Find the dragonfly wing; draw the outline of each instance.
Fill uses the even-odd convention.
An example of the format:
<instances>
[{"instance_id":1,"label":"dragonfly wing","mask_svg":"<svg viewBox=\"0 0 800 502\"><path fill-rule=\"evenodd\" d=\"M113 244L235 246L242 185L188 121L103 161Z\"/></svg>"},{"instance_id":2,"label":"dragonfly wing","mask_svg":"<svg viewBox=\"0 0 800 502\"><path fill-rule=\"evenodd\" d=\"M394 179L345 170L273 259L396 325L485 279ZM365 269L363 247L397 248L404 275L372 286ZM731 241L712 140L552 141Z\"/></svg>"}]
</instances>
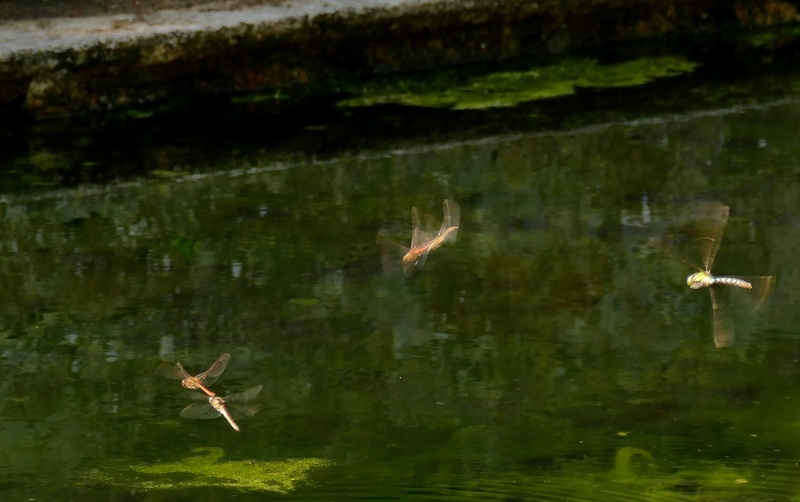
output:
<instances>
[{"instance_id":1,"label":"dragonfly wing","mask_svg":"<svg viewBox=\"0 0 800 502\"><path fill-rule=\"evenodd\" d=\"M230 358L230 354L224 352L212 365L209 369L195 376L195 378L199 379L205 386L209 386L213 384L225 370Z\"/></svg>"},{"instance_id":2,"label":"dragonfly wing","mask_svg":"<svg viewBox=\"0 0 800 502\"><path fill-rule=\"evenodd\" d=\"M230 410L234 412L237 416L241 415L245 417L251 417L263 409L263 405L259 404L230 404Z\"/></svg>"},{"instance_id":3,"label":"dragonfly wing","mask_svg":"<svg viewBox=\"0 0 800 502\"><path fill-rule=\"evenodd\" d=\"M710 271L720 246L725 228L729 218L729 207L719 203L713 202L707 202L696 205L692 211L692 218L695 222L697 234L696 241L701 249L701 254L705 271Z\"/></svg>"},{"instance_id":4,"label":"dragonfly wing","mask_svg":"<svg viewBox=\"0 0 800 502\"><path fill-rule=\"evenodd\" d=\"M399 263L402 262L402 258L410 249L390 240L381 234L378 237L378 242L381 246L381 262L383 270L386 275L390 275L396 272L399 268Z\"/></svg>"},{"instance_id":5,"label":"dragonfly wing","mask_svg":"<svg viewBox=\"0 0 800 502\"><path fill-rule=\"evenodd\" d=\"M450 227L459 227L460 223L460 208L457 203L446 198L443 203L443 219L441 227L438 234L441 235Z\"/></svg>"},{"instance_id":6,"label":"dragonfly wing","mask_svg":"<svg viewBox=\"0 0 800 502\"><path fill-rule=\"evenodd\" d=\"M213 408L206 399L206 403L192 403L183 409L180 414L181 418L196 419L213 419L221 416L220 412Z\"/></svg>"},{"instance_id":7,"label":"dragonfly wing","mask_svg":"<svg viewBox=\"0 0 800 502\"><path fill-rule=\"evenodd\" d=\"M735 338L735 327L729 309L722 303L717 300L713 287L708 288L711 299L713 316L713 335L716 348L730 347L734 342Z\"/></svg>"},{"instance_id":8,"label":"dragonfly wing","mask_svg":"<svg viewBox=\"0 0 800 502\"><path fill-rule=\"evenodd\" d=\"M430 251L430 247L421 247L423 248L411 249L403 258L403 262L404 274L408 277L412 276L415 272L423 266Z\"/></svg>"},{"instance_id":9,"label":"dragonfly wing","mask_svg":"<svg viewBox=\"0 0 800 502\"><path fill-rule=\"evenodd\" d=\"M703 269L694 263L693 263L680 254L677 253L673 248L675 247L672 236L665 236L664 238L656 237L652 237L648 239L648 245L652 248L663 253L679 262L683 263L699 271L703 271Z\"/></svg>"},{"instance_id":10,"label":"dragonfly wing","mask_svg":"<svg viewBox=\"0 0 800 502\"><path fill-rule=\"evenodd\" d=\"M223 398L226 404L240 404L247 403L253 400L257 397L261 390L263 386L261 385L257 385L243 392L229 396Z\"/></svg>"},{"instance_id":11,"label":"dragonfly wing","mask_svg":"<svg viewBox=\"0 0 800 502\"><path fill-rule=\"evenodd\" d=\"M418 247L422 241L423 237L418 213L416 207L412 207L412 238L410 246L411 249Z\"/></svg>"},{"instance_id":12,"label":"dragonfly wing","mask_svg":"<svg viewBox=\"0 0 800 502\"><path fill-rule=\"evenodd\" d=\"M163 362L155 371L156 374L167 378L178 380L183 380L192 377L183 367L179 362L174 364Z\"/></svg>"},{"instance_id":13,"label":"dragonfly wing","mask_svg":"<svg viewBox=\"0 0 800 502\"><path fill-rule=\"evenodd\" d=\"M751 289L743 289L735 287L728 288L730 293L730 301L734 312L746 312L753 314L763 309L773 293L777 281L775 276L740 276L738 275L734 278L744 280L751 285Z\"/></svg>"},{"instance_id":14,"label":"dragonfly wing","mask_svg":"<svg viewBox=\"0 0 800 502\"><path fill-rule=\"evenodd\" d=\"M774 291L776 280L776 276L758 276L760 277L748 278L747 279L753 286L752 292L755 303L751 309L751 313L755 313L762 309L771 296Z\"/></svg>"}]
</instances>

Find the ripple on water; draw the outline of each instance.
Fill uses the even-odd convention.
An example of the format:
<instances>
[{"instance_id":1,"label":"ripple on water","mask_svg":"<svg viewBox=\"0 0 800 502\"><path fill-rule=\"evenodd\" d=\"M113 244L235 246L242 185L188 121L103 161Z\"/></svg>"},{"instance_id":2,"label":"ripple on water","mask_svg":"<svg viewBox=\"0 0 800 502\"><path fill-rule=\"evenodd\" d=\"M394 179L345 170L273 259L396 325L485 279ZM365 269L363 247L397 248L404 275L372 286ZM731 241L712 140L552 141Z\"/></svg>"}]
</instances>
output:
<instances>
[{"instance_id":1,"label":"ripple on water","mask_svg":"<svg viewBox=\"0 0 800 502\"><path fill-rule=\"evenodd\" d=\"M503 471L488 469L466 473L433 473L421 475L420 484L371 476L362 483L353 483L353 474L329 478L302 494L303 500L405 500L426 501L501 500L506 502L525 501L627 501L746 500L788 500L800 493L800 463L793 460L760 459L748 461L711 460L707 458L686 460L685 450L682 465L670 462L669 458L678 458L667 452L655 454L633 447L622 447L607 463L594 461L574 462L538 471L529 469L525 472Z\"/></svg>"}]
</instances>

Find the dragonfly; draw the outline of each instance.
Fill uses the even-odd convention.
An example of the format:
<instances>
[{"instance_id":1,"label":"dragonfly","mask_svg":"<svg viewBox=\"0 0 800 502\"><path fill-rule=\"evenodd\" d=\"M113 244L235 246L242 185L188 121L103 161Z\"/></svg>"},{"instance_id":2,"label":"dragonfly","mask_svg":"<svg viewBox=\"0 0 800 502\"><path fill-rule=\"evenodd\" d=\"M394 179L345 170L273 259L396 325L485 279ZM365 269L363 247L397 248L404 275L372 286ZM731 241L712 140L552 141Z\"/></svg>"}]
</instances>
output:
<instances>
[{"instance_id":1,"label":"dragonfly","mask_svg":"<svg viewBox=\"0 0 800 502\"><path fill-rule=\"evenodd\" d=\"M181 385L186 389L203 391L208 397L212 398L217 395L209 388L219 377L224 371L230 359L230 354L224 352L207 370L194 376L190 375L179 361L173 365L169 363L163 363L156 369L155 373L164 377L176 380L181 380Z\"/></svg>"},{"instance_id":2,"label":"dragonfly","mask_svg":"<svg viewBox=\"0 0 800 502\"><path fill-rule=\"evenodd\" d=\"M768 299L774 288L775 276L742 276L738 277L728 276L715 276L710 272L720 247L724 231L728 221L730 210L728 206L714 202L697 204L692 213L692 218L696 231L694 242L699 246L703 260L703 267L670 252L669 247L659 240L650 241L673 257L697 270L686 278L687 287L694 290L705 289L709 292L712 304L714 344L718 348L727 347L733 344L735 337L735 328L730 312L717 296L717 286L728 286L752 291L755 296L755 303L750 313L758 311Z\"/></svg>"},{"instance_id":3,"label":"dragonfly","mask_svg":"<svg viewBox=\"0 0 800 502\"><path fill-rule=\"evenodd\" d=\"M412 207L412 217L413 227L410 247L405 247L384 238L384 246L383 259L385 268L389 260L387 251L392 247L399 248L403 253L402 264L405 275L410 276L424 265L429 253L439 248L445 244L455 242L458 234L460 222L460 206L455 202L445 198L443 205L443 219L438 233L434 235L423 231L420 224L419 214L416 207Z\"/></svg>"},{"instance_id":4,"label":"dragonfly","mask_svg":"<svg viewBox=\"0 0 800 502\"><path fill-rule=\"evenodd\" d=\"M240 428L233 418L230 411L228 410L228 406L237 413L247 417L252 417L264 407L259 404L247 404L251 401L255 399L262 389L262 385L258 385L243 392L225 397L213 396L208 397L206 403L197 402L189 405L181 411L180 416L184 418L193 419L211 419L223 416L234 430L239 432ZM199 399L207 399L201 394L194 394Z\"/></svg>"}]
</instances>

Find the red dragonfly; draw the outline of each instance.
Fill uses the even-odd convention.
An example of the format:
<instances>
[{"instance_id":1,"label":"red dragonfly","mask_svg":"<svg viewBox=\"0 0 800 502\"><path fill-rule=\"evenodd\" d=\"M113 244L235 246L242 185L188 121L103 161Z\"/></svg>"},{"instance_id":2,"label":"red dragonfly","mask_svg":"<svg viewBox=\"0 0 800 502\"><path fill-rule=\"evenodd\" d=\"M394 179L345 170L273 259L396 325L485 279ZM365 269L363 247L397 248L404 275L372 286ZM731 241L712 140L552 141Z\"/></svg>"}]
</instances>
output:
<instances>
[{"instance_id":1,"label":"red dragonfly","mask_svg":"<svg viewBox=\"0 0 800 502\"><path fill-rule=\"evenodd\" d=\"M180 416L184 418L195 419L212 419L220 416L224 416L230 425L238 433L240 429L227 408L228 404L233 411L247 417L252 417L264 407L259 404L246 404L256 398L262 389L262 385L258 385L244 392L224 397L214 396L208 397L207 403L192 403L181 411ZM197 399L205 399L205 397L196 393Z\"/></svg>"},{"instance_id":2,"label":"red dragonfly","mask_svg":"<svg viewBox=\"0 0 800 502\"><path fill-rule=\"evenodd\" d=\"M436 235L424 232L421 227L417 210L412 207L412 214L413 228L410 249L381 237L384 244L382 260L386 269L390 261L388 253L392 247L401 249L403 253L402 262L405 275L410 276L424 265L429 253L439 248L446 243L456 241L460 223L460 208L458 204L446 198L443 203L443 219L440 229Z\"/></svg>"},{"instance_id":3,"label":"red dragonfly","mask_svg":"<svg viewBox=\"0 0 800 502\"><path fill-rule=\"evenodd\" d=\"M163 363L156 369L155 373L170 379L181 380L181 385L185 388L192 390L201 390L208 396L212 398L217 395L208 388L215 382L224 371L230 359L230 354L224 352L212 365L209 369L194 376L190 375L178 361L173 365L169 363Z\"/></svg>"}]
</instances>

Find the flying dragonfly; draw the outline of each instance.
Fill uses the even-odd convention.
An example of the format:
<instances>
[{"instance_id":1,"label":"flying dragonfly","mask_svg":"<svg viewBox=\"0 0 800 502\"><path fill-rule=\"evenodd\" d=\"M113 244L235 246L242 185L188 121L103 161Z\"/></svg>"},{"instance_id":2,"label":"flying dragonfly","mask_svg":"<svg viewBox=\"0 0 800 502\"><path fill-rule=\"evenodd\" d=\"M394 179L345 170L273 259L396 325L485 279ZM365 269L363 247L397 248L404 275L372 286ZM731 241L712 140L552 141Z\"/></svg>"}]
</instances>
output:
<instances>
[{"instance_id":1,"label":"flying dragonfly","mask_svg":"<svg viewBox=\"0 0 800 502\"><path fill-rule=\"evenodd\" d=\"M233 418L227 406L231 406L231 410L246 417L252 417L264 407L259 404L246 404L255 399L262 389L262 385L258 385L241 393L224 397L214 396L208 397L207 402L203 403L197 402L189 405L181 411L180 416L184 418L193 419L212 419L220 416L224 416L230 425L235 431L239 432L240 428ZM199 394L195 394L196 398L205 400L205 396Z\"/></svg>"},{"instance_id":2,"label":"flying dragonfly","mask_svg":"<svg viewBox=\"0 0 800 502\"><path fill-rule=\"evenodd\" d=\"M208 388L215 382L224 371L230 359L230 354L224 352L212 365L209 369L194 376L190 375L179 361L173 365L169 363L163 363L156 369L155 373L164 377L176 380L181 380L181 384L184 388L192 390L201 390L208 396L213 398L217 395Z\"/></svg>"},{"instance_id":3,"label":"flying dragonfly","mask_svg":"<svg viewBox=\"0 0 800 502\"><path fill-rule=\"evenodd\" d=\"M445 198L443 205L443 219L438 233L434 235L423 231L421 227L417 208L412 207L412 217L413 227L410 247L404 247L380 236L384 243L382 259L386 269L391 261L390 254L391 248L399 248L402 253L402 264L405 275L410 276L424 265L429 253L439 248L446 243L455 242L458 234L460 222L460 206L455 202Z\"/></svg>"},{"instance_id":4,"label":"flying dragonfly","mask_svg":"<svg viewBox=\"0 0 800 502\"><path fill-rule=\"evenodd\" d=\"M713 317L713 334L715 346L718 348L732 346L735 336L734 324L729 309L717 298L716 286L728 286L752 291L755 301L751 314L760 309L772 293L775 283L775 276L738 276L715 276L710 272L719 249L725 228L729 218L730 208L722 204L709 202L697 205L692 212L692 220L695 231L694 241L700 248L703 263L702 267L682 257L675 255L663 240L654 239L650 242L673 257L697 270L686 278L687 287L695 290L704 288L708 290L711 298Z\"/></svg>"}]
</instances>

